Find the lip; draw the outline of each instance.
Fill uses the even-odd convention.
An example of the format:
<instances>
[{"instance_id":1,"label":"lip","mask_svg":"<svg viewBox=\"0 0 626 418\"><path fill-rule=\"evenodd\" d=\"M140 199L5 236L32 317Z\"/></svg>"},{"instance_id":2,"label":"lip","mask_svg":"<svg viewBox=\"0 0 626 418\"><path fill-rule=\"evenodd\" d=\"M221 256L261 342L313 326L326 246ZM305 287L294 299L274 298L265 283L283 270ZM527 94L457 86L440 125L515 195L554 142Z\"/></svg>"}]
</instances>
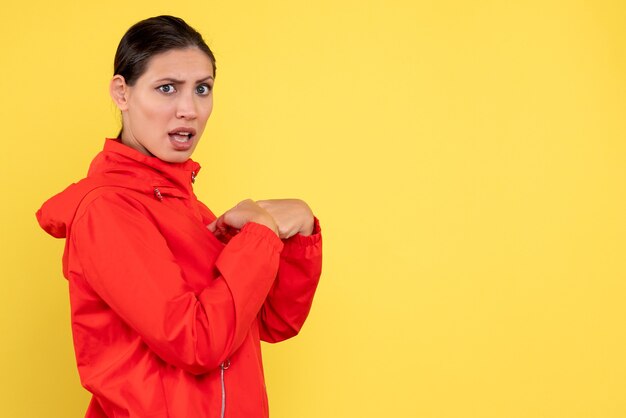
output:
<instances>
[{"instance_id":1,"label":"lip","mask_svg":"<svg viewBox=\"0 0 626 418\"><path fill-rule=\"evenodd\" d=\"M180 131L192 133L191 134L191 137L194 137L196 135L196 131L194 128L190 127L178 127L168 132L168 135L171 135L177 132L182 132Z\"/></svg>"},{"instance_id":2,"label":"lip","mask_svg":"<svg viewBox=\"0 0 626 418\"><path fill-rule=\"evenodd\" d=\"M170 142L173 148L178 151L188 151L192 148L195 141L196 129L189 127L177 127L169 132L168 135L170 138ZM189 139L185 142L178 142L171 137L177 132L182 132L180 131L190 133Z\"/></svg>"}]
</instances>

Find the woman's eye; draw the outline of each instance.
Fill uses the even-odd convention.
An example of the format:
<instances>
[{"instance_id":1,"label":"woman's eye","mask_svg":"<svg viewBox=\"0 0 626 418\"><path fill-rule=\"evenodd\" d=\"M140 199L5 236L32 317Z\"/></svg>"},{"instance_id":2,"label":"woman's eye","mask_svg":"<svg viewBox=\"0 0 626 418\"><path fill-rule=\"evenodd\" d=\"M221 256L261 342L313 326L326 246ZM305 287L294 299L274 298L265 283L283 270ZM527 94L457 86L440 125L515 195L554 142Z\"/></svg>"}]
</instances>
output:
<instances>
[{"instance_id":1,"label":"woman's eye","mask_svg":"<svg viewBox=\"0 0 626 418\"><path fill-rule=\"evenodd\" d=\"M206 84L200 84L202 85L198 85L196 89L196 92L201 95L208 95L210 92L212 87L210 85Z\"/></svg>"},{"instance_id":2,"label":"woman's eye","mask_svg":"<svg viewBox=\"0 0 626 418\"><path fill-rule=\"evenodd\" d=\"M167 94L167 93L171 93L175 90L173 85L171 84L168 84L160 86L158 88L159 92L160 91Z\"/></svg>"}]
</instances>

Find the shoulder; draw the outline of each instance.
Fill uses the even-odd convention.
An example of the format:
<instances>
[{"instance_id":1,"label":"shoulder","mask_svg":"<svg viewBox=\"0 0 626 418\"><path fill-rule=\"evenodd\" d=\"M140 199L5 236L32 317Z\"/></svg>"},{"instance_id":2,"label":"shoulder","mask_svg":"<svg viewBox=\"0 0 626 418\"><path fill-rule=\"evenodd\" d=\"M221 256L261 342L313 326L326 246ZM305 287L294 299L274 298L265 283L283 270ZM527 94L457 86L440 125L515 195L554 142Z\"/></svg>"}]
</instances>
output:
<instances>
[{"instance_id":1,"label":"shoulder","mask_svg":"<svg viewBox=\"0 0 626 418\"><path fill-rule=\"evenodd\" d=\"M75 217L75 224L80 223L81 219L86 218L97 218L99 224L106 224L116 219L141 217L145 217L149 212L146 206L146 200L145 195L134 190L121 186L109 184L99 184L86 193L77 209Z\"/></svg>"}]
</instances>

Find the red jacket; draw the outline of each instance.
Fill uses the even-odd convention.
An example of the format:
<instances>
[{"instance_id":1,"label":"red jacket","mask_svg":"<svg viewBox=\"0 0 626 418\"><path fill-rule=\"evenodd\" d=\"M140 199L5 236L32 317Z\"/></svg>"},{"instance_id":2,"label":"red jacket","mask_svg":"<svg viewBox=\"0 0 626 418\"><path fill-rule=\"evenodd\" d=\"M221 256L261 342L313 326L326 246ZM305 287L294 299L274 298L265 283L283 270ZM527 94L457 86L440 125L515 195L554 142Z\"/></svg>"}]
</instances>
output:
<instances>
[{"instance_id":1,"label":"red jacket","mask_svg":"<svg viewBox=\"0 0 626 418\"><path fill-rule=\"evenodd\" d=\"M191 185L201 166L191 160L172 164L142 154L112 139L107 139L103 149L91 163L88 177L47 201L36 214L41 227L54 237L66 239L62 270L69 283L73 338L81 383L93 396L85 417L179 418L220 417L225 396L225 417L267 417L268 413L261 355L260 341L277 342L296 335L307 317L321 272L322 242L317 218L314 235L297 235L283 242L265 226L250 222L225 245L205 227L216 218L194 195Z\"/></svg>"}]
</instances>

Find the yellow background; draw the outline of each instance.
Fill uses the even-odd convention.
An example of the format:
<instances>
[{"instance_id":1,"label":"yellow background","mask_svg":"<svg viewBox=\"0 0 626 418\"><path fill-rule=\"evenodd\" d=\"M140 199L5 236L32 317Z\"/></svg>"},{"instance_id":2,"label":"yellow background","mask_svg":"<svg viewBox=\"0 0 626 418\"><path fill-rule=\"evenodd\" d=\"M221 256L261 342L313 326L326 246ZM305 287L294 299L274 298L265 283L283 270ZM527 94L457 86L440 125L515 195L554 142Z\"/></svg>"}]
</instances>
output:
<instances>
[{"instance_id":1,"label":"yellow background","mask_svg":"<svg viewBox=\"0 0 626 418\"><path fill-rule=\"evenodd\" d=\"M214 113L194 158L204 165L195 189L199 197L219 214L243 198L300 197L308 201L321 220L326 241L323 278L308 323L296 339L264 349L272 417L355 417L495 418L532 417L626 417L626 45L626 4L622 1L545 0L517 1L305 1L238 2L190 1L178 7L171 1L46 2L37 0L2 5L0 193L2 297L0 307L0 415L4 417L78 417L83 415L89 396L79 385L71 342L67 285L61 274L62 243L44 234L35 223L34 212L44 200L81 177L106 136L116 136L120 121L107 92L115 49L125 30L138 20L163 13L179 15L199 30L216 53L218 65Z\"/></svg>"}]
</instances>

